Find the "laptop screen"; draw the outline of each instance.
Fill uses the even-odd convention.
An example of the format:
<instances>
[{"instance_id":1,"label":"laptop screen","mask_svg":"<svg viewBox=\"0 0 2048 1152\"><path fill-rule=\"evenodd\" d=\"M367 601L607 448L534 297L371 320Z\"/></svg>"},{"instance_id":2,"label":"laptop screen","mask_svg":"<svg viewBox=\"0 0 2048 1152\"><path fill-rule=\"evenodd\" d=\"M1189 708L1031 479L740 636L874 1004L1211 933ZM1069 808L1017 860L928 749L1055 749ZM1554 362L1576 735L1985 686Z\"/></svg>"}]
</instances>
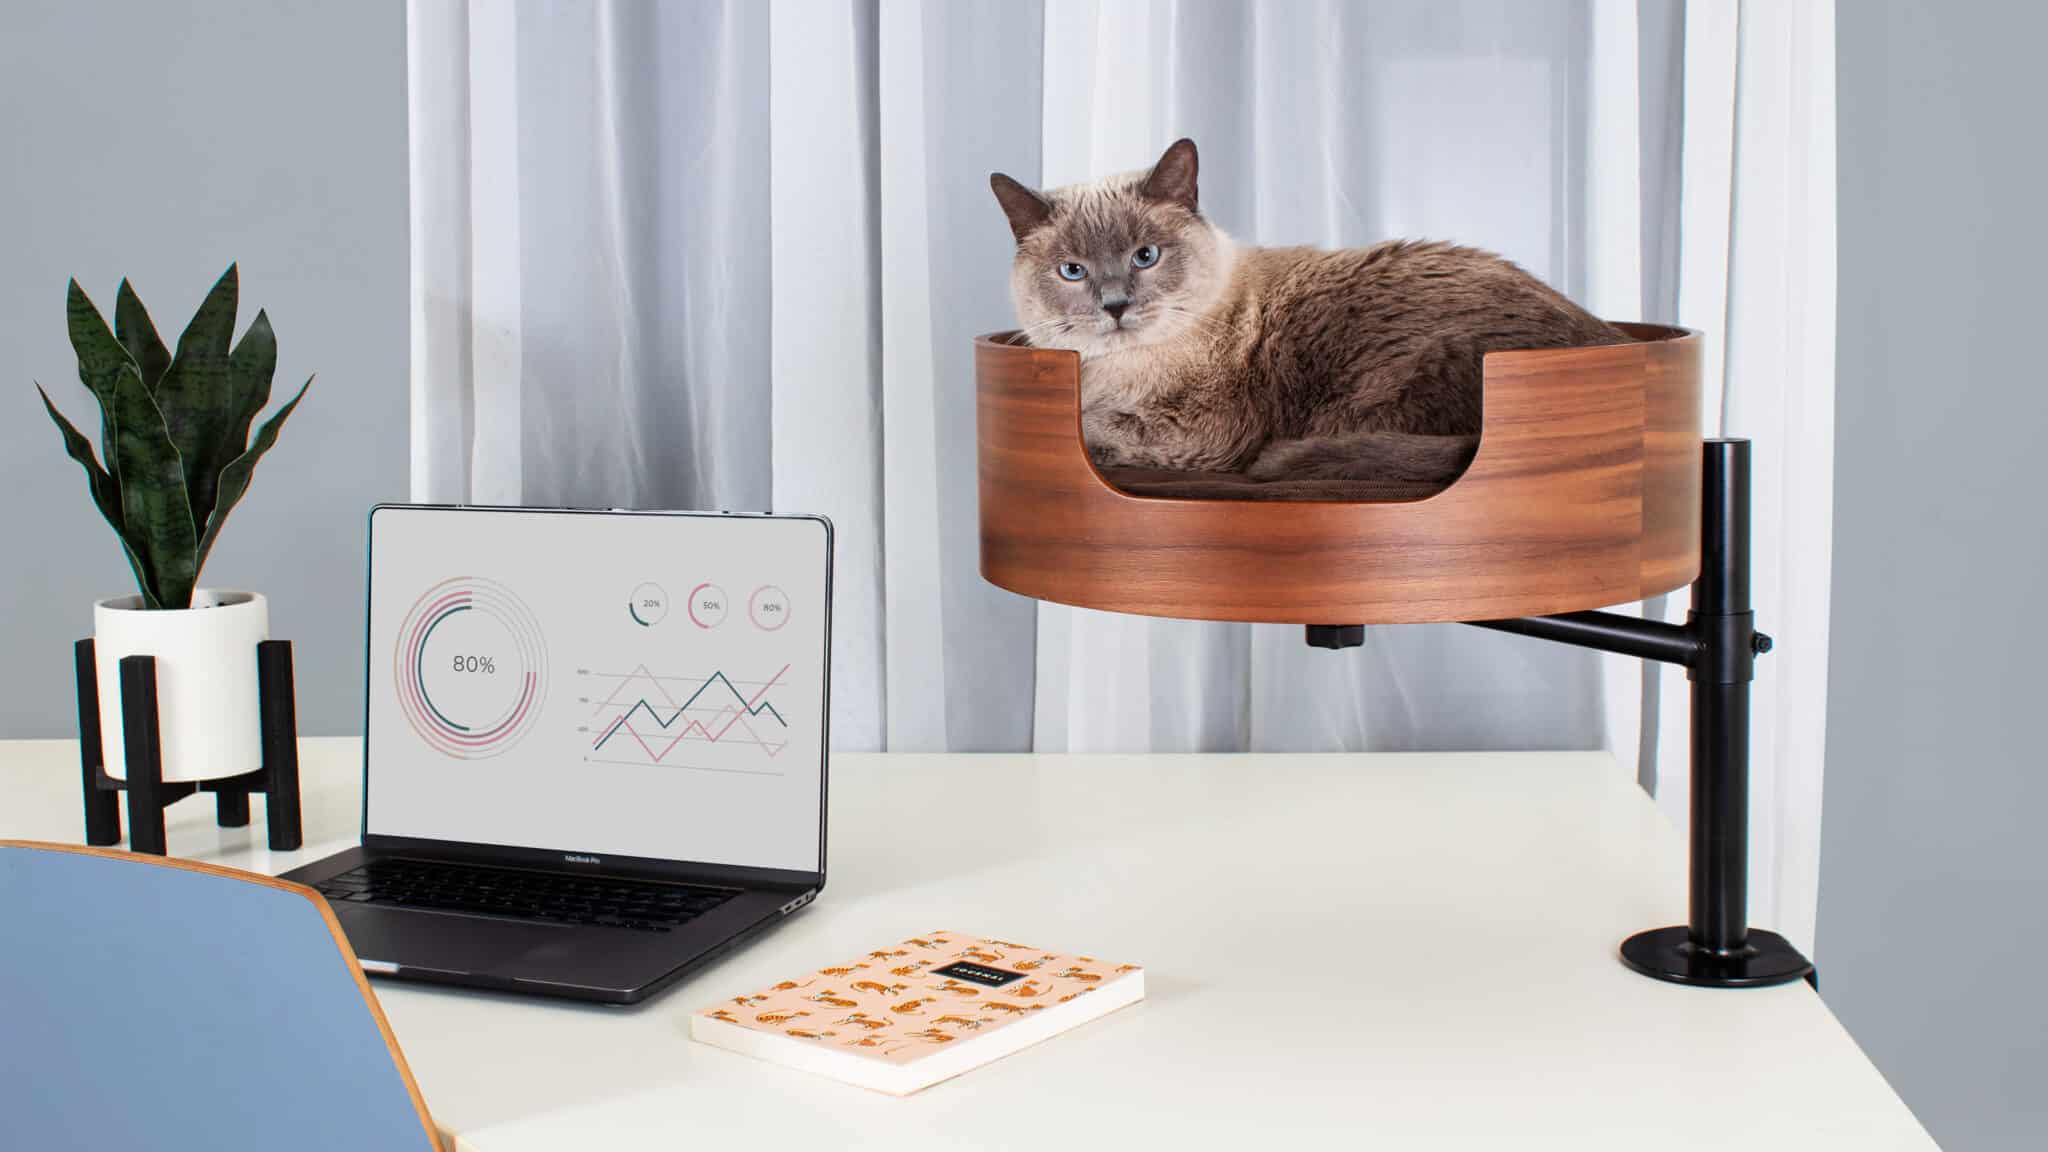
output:
<instances>
[{"instance_id":1,"label":"laptop screen","mask_svg":"<svg viewBox=\"0 0 2048 1152\"><path fill-rule=\"evenodd\" d=\"M820 872L831 538L828 523L814 518L383 506L371 514L366 831L374 835L811 872Z\"/></svg>"}]
</instances>

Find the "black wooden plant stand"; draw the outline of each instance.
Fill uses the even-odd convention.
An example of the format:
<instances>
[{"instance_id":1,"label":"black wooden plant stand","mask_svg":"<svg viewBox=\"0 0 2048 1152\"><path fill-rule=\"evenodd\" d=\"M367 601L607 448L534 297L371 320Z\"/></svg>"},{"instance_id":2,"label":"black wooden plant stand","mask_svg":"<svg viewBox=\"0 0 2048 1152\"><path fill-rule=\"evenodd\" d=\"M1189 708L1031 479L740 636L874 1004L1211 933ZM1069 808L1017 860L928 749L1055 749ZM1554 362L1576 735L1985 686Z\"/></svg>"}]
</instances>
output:
<instances>
[{"instance_id":1,"label":"black wooden plant stand","mask_svg":"<svg viewBox=\"0 0 2048 1152\"><path fill-rule=\"evenodd\" d=\"M1689 923L1637 933L1620 944L1621 962L1642 975L1683 984L1727 988L1777 985L1813 976L1814 966L1779 934L1747 925L1749 709L1755 657L1770 650L1771 638L1755 630L1750 581L1750 441L1715 438L1704 442L1700 574L1691 591L1691 608L1684 626L1601 611L1469 623L1479 626L1687 667L1691 687ZM1364 640L1360 626L1309 626L1307 641L1316 647L1350 647Z\"/></svg>"},{"instance_id":2,"label":"black wooden plant stand","mask_svg":"<svg viewBox=\"0 0 2048 1152\"><path fill-rule=\"evenodd\" d=\"M126 791L131 851L161 855L167 854L163 810L197 791L215 794L219 826L245 827L250 821L249 794L264 792L269 846L273 851L294 851L302 842L291 642L271 639L258 644L262 765L258 769L235 776L205 781L163 781L155 658L144 654L122 658L119 666L125 780L110 778L103 762L94 640L85 638L74 645L86 842L91 845L113 845L122 838L117 792Z\"/></svg>"}]
</instances>

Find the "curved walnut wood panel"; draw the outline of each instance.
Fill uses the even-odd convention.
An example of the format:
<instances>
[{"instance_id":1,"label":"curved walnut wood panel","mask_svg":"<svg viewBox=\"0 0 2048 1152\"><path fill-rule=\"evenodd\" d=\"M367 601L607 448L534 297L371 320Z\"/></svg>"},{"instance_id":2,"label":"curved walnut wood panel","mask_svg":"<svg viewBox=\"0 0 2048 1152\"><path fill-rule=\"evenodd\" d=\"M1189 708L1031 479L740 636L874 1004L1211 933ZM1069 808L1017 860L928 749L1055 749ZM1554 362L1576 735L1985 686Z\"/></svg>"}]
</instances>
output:
<instances>
[{"instance_id":1,"label":"curved walnut wood panel","mask_svg":"<svg viewBox=\"0 0 2048 1152\"><path fill-rule=\"evenodd\" d=\"M1010 344L1008 332L976 339L981 571L989 582L1033 598L1118 612L1195 619L1316 624L1393 623L1476 620L1576 611L1629 602L1685 586L1697 576L1700 485L1698 334L1653 325L1622 325L1639 344L1491 353L1484 360L1484 413L1480 448L1466 473L1440 494L1409 503L1258 502L1142 497L1111 487L1084 454L1079 427L1077 354Z\"/></svg>"}]
</instances>

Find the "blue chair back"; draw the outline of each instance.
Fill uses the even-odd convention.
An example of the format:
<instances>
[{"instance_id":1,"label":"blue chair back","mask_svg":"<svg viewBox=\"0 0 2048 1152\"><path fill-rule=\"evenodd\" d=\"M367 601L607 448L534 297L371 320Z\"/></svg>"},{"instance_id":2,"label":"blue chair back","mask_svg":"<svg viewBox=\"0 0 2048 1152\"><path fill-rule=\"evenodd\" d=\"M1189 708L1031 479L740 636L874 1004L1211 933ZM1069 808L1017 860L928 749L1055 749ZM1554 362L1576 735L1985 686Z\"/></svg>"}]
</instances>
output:
<instances>
[{"instance_id":1,"label":"blue chair back","mask_svg":"<svg viewBox=\"0 0 2048 1152\"><path fill-rule=\"evenodd\" d=\"M436 1149L435 1131L404 1059L333 915L319 895L302 886L220 867L98 849L0 841L0 1123L7 1146L34 1149Z\"/></svg>"}]
</instances>

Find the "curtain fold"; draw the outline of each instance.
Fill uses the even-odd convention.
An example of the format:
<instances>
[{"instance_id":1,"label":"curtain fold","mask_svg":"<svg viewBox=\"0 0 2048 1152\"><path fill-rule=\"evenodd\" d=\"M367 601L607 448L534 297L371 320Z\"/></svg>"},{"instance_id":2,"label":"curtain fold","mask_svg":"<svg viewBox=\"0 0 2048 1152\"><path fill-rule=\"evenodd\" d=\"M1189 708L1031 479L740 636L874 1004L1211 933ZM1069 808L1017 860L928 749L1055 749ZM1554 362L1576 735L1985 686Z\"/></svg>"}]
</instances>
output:
<instances>
[{"instance_id":1,"label":"curtain fold","mask_svg":"<svg viewBox=\"0 0 2048 1152\"><path fill-rule=\"evenodd\" d=\"M1363 245L1394 236L1447 237L1494 248L1608 315L1632 316L1641 298L1640 216L1676 210L1676 204L1638 202L1634 4L1477 0L1445 5L1112 2L1047 0L1044 67L1067 82L1046 87L1042 184L1058 185L1151 163L1164 142L1187 134L1201 143L1204 211L1240 240L1263 244ZM1306 648L1300 628L1149 620L1041 605L1035 746L1044 750L1270 750L1617 747L1634 760L1641 690L1640 667L1615 657L1614 696L1603 690L1600 655L1542 642L1451 626L1370 629L1365 647L1336 653Z\"/></svg>"},{"instance_id":2,"label":"curtain fold","mask_svg":"<svg viewBox=\"0 0 2048 1152\"><path fill-rule=\"evenodd\" d=\"M1817 871L1832 435L1832 7L1600 0L1261 3L1250 0L793 0L651 4L413 0L409 7L413 254L413 471L417 499L824 512L837 524L833 739L841 749L1295 750L1608 747L1677 816L1685 807L1685 681L1673 670L1453 625L1376 628L1351 652L1307 650L1299 628L1153 620L1033 603L979 580L971 335L1013 325L1007 290L1011 240L987 188L989 171L1054 185L1148 164L1178 135L1201 143L1204 210L1245 243L1359 245L1394 236L1450 238L1499 250L1606 316L1681 321L1709 334L1706 428L1757 438L1758 621L1782 639L1757 685L1754 918L1810 946ZM1682 620L1684 593L1621 609Z\"/></svg>"},{"instance_id":3,"label":"curtain fold","mask_svg":"<svg viewBox=\"0 0 2048 1152\"><path fill-rule=\"evenodd\" d=\"M870 4L842 2L802 8L780 4L769 8L768 41L770 174L767 201L772 308L769 374L772 415L769 439L747 445L772 469L772 507L825 512L835 523L833 731L853 747L882 747L885 708L882 598L884 380L881 329L881 191L879 163L878 14Z\"/></svg>"}]
</instances>

